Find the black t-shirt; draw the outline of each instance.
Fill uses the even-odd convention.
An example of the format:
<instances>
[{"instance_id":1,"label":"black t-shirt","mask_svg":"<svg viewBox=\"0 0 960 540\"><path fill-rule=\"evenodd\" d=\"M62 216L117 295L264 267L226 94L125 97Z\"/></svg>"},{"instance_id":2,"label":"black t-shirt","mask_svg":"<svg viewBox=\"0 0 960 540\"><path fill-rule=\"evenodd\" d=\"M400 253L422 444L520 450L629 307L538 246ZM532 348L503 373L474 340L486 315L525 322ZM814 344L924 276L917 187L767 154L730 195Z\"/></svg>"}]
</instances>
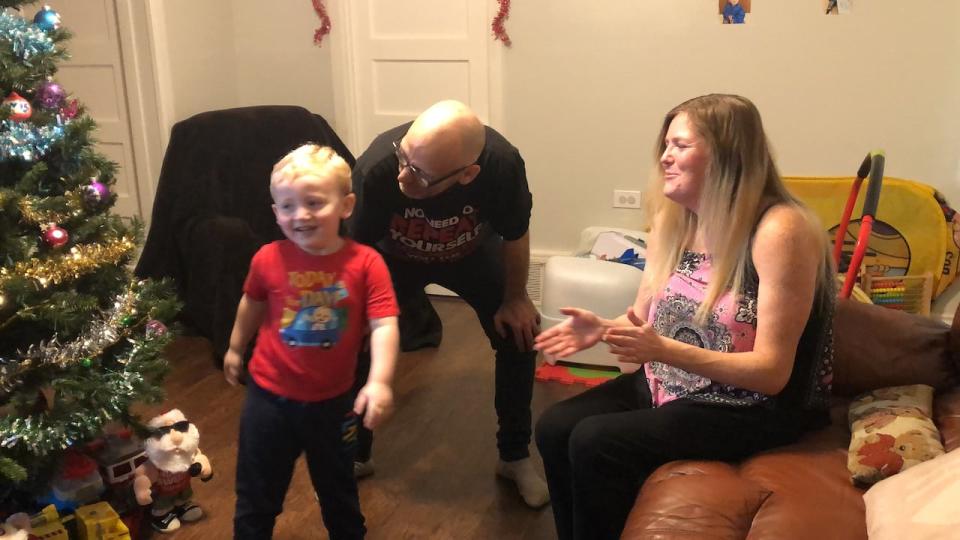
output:
<instances>
[{"instance_id":1,"label":"black t-shirt","mask_svg":"<svg viewBox=\"0 0 960 540\"><path fill-rule=\"evenodd\" d=\"M486 127L486 143L477 161L481 169L477 177L467 185L455 184L440 194L426 199L410 199L401 192L398 181L398 163L392 143L405 135L411 124L407 123L379 135L359 158L353 171L353 189L357 197L357 205L350 222L352 237L363 244L375 245L384 252L402 259L422 263L455 261L473 252L480 242L494 233L506 240L516 240L527 232L532 205L532 198L527 183L524 163L517 149L492 128Z\"/></svg>"}]
</instances>

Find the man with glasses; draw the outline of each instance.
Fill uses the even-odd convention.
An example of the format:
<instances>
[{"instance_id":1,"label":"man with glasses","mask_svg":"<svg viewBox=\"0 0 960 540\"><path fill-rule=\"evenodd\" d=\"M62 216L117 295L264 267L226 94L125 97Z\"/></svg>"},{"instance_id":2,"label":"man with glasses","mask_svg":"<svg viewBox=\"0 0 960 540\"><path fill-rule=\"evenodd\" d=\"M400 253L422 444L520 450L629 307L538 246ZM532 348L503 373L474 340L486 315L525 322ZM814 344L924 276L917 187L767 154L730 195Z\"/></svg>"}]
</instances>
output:
<instances>
[{"instance_id":1,"label":"man with glasses","mask_svg":"<svg viewBox=\"0 0 960 540\"><path fill-rule=\"evenodd\" d=\"M526 292L529 252L528 226L532 204L523 161L517 149L495 130L484 125L465 104L453 100L436 103L411 122L381 133L358 159L353 174L353 189L358 201L350 225L355 240L377 247L388 264L400 306L401 349L408 350L440 344L441 321L424 294L424 286L434 283L454 291L474 309L495 351L495 407L498 418L497 444L500 457L496 474L515 482L526 504L540 508L550 500L546 486L529 457L532 394L535 354L531 346L539 328L539 316ZM361 433L355 472L359 478L373 473L371 455L372 433ZM356 389L362 386L366 359L360 356Z\"/></svg>"}]
</instances>

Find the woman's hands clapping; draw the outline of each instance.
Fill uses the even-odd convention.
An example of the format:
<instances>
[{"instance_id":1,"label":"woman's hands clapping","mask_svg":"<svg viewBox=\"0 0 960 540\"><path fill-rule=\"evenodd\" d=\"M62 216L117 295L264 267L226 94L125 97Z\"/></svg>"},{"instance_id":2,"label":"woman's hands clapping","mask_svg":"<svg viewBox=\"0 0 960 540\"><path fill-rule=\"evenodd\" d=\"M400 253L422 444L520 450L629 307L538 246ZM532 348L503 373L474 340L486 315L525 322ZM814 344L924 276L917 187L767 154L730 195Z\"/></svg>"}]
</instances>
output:
<instances>
[{"instance_id":1,"label":"woman's hands clapping","mask_svg":"<svg viewBox=\"0 0 960 540\"><path fill-rule=\"evenodd\" d=\"M609 328L603 333L602 340L609 345L611 353L617 355L619 360L623 362L641 364L652 361L662 361L663 356L664 340L653 328L651 324L639 318L632 307L629 307L626 314L631 326L614 326Z\"/></svg>"},{"instance_id":2,"label":"woman's hands clapping","mask_svg":"<svg viewBox=\"0 0 960 540\"><path fill-rule=\"evenodd\" d=\"M602 319L592 312L576 308L561 308L560 312L570 318L557 325L536 335L535 348L548 356L560 359L567 357L574 353L592 346L599 342L606 328Z\"/></svg>"}]
</instances>

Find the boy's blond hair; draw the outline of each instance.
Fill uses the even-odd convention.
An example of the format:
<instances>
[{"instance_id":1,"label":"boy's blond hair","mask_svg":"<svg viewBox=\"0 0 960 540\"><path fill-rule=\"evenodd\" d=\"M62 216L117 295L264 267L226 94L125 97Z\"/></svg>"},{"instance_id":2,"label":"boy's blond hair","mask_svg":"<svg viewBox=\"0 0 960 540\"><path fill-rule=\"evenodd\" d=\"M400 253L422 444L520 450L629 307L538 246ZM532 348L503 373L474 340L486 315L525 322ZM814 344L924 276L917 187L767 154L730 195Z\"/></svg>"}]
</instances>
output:
<instances>
[{"instance_id":1,"label":"boy's blond hair","mask_svg":"<svg viewBox=\"0 0 960 540\"><path fill-rule=\"evenodd\" d=\"M313 144L304 144L285 155L273 168L270 179L271 192L275 186L287 183L291 183L299 179L310 177L317 179L328 179L333 181L340 189L343 195L351 194L351 169L344 159L337 154L332 148Z\"/></svg>"}]
</instances>

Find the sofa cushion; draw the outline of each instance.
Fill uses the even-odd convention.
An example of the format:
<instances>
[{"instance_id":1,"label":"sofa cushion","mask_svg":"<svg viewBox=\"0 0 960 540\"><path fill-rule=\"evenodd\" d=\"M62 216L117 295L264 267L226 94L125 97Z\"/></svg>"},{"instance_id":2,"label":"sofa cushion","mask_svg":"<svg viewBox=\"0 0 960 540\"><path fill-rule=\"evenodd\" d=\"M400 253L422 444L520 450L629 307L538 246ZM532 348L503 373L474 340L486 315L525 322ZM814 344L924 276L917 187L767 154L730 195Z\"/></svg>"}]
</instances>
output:
<instances>
[{"instance_id":1,"label":"sofa cushion","mask_svg":"<svg viewBox=\"0 0 960 540\"><path fill-rule=\"evenodd\" d=\"M849 300L840 300L838 304L834 320L834 368L833 391L835 395L850 397L878 388L908 384L927 384L941 391L956 386L959 380L957 360L947 344L957 336L951 336L950 327L938 321L904 312Z\"/></svg>"},{"instance_id":2,"label":"sofa cushion","mask_svg":"<svg viewBox=\"0 0 960 540\"><path fill-rule=\"evenodd\" d=\"M960 512L956 512L956 501L960 500L960 450L955 450L877 483L864 494L867 527L870 540L898 540L906 538L913 540L929 540L955 537L960 526Z\"/></svg>"},{"instance_id":3,"label":"sofa cushion","mask_svg":"<svg viewBox=\"0 0 960 540\"><path fill-rule=\"evenodd\" d=\"M852 434L849 448L848 468L855 483L863 485L871 484L930 459L937 457L944 452L939 433L931 418L933 413L933 388L927 385L905 385L874 390L863 395L850 404L848 420Z\"/></svg>"}]
</instances>

